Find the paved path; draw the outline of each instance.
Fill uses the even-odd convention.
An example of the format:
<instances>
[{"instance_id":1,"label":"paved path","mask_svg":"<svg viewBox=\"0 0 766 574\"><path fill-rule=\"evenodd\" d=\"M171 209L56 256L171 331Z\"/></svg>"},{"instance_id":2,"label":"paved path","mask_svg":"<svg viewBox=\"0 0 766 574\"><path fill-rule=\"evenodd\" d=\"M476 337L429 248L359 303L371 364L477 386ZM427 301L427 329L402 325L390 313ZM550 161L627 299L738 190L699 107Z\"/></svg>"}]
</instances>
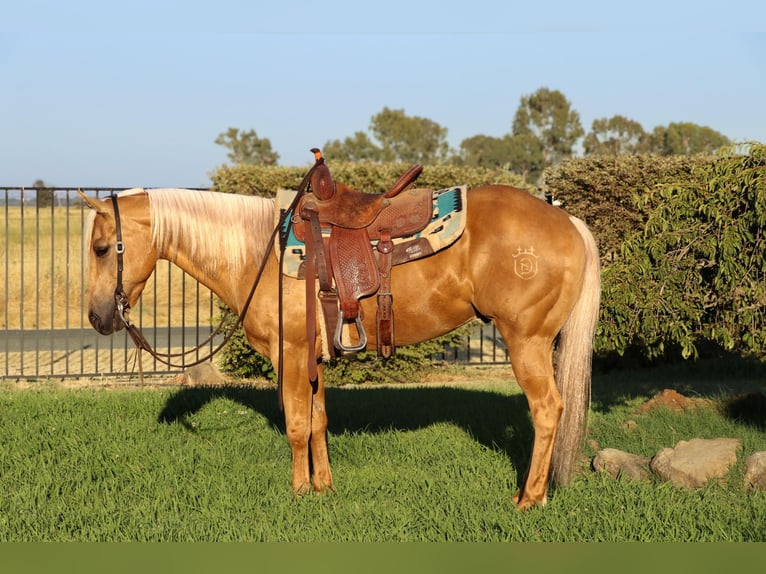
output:
<instances>
[{"instance_id":1,"label":"paved path","mask_svg":"<svg viewBox=\"0 0 766 574\"><path fill-rule=\"evenodd\" d=\"M139 368L136 362L136 352L132 342L124 332L109 337L100 335L91 329L75 329L71 330L10 330L0 331L0 379L62 377L96 377L108 375L138 373ZM209 336L210 329L185 328L153 328L145 330L144 335L152 346L160 352L177 352L194 347ZM182 369L168 367L157 361L147 353L143 353L143 372L150 373L160 372L167 373L178 372ZM199 358L205 351L190 356L189 362Z\"/></svg>"}]
</instances>

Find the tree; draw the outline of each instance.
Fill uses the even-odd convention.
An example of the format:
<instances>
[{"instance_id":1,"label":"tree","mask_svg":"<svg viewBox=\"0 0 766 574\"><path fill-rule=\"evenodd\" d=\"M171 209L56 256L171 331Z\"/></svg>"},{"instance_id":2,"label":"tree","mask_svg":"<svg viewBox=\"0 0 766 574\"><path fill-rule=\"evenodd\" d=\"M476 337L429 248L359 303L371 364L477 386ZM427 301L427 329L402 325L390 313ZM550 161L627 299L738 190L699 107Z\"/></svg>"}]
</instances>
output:
<instances>
[{"instance_id":1,"label":"tree","mask_svg":"<svg viewBox=\"0 0 766 574\"><path fill-rule=\"evenodd\" d=\"M711 154L721 147L730 145L730 140L725 136L711 128L688 122L670 123L667 127L657 126L649 137L649 147L652 152L661 155L690 155L700 153Z\"/></svg>"},{"instance_id":2,"label":"tree","mask_svg":"<svg viewBox=\"0 0 766 574\"><path fill-rule=\"evenodd\" d=\"M407 116L403 109L395 110L384 107L382 111L371 118L370 130L381 146L381 160L389 162L401 162L430 164L446 162L449 152L449 147L446 139L448 130L430 119L414 116Z\"/></svg>"},{"instance_id":3,"label":"tree","mask_svg":"<svg viewBox=\"0 0 766 574\"><path fill-rule=\"evenodd\" d=\"M509 135L500 138L489 136L479 134L463 140L460 145L460 152L459 157L462 164L470 166L493 168L502 167L508 165L510 161L512 153L512 143Z\"/></svg>"},{"instance_id":4,"label":"tree","mask_svg":"<svg viewBox=\"0 0 766 574\"><path fill-rule=\"evenodd\" d=\"M637 122L620 115L616 115L610 118L602 118L594 120L590 131L583 140L584 153L586 156L601 155L633 155L646 150L647 146L647 136L642 126Z\"/></svg>"},{"instance_id":5,"label":"tree","mask_svg":"<svg viewBox=\"0 0 766 574\"><path fill-rule=\"evenodd\" d=\"M541 141L532 133L509 136L510 152L509 164L510 170L522 176L523 181L536 180L541 176L545 166L543 146Z\"/></svg>"},{"instance_id":6,"label":"tree","mask_svg":"<svg viewBox=\"0 0 766 574\"><path fill-rule=\"evenodd\" d=\"M347 137L342 141L338 140L330 140L326 142L322 150L323 154L329 159L337 161L380 161L382 154L381 148L375 145L366 133L358 130L353 136Z\"/></svg>"},{"instance_id":7,"label":"tree","mask_svg":"<svg viewBox=\"0 0 766 574\"><path fill-rule=\"evenodd\" d=\"M572 109L570 103L560 91L542 87L534 93L521 98L520 105L514 117L512 128L512 136L533 136L539 141L542 151L542 162L545 167L557 164L563 159L573 154L573 147L577 141L584 133L578 112ZM528 141L524 141L523 150L532 151Z\"/></svg>"},{"instance_id":8,"label":"tree","mask_svg":"<svg viewBox=\"0 0 766 574\"><path fill-rule=\"evenodd\" d=\"M273 150L269 138L259 138L255 130L241 131L236 128L230 127L227 131L222 133L216 138L215 143L221 145L230 150L227 156L233 164L276 165L280 156Z\"/></svg>"},{"instance_id":9,"label":"tree","mask_svg":"<svg viewBox=\"0 0 766 574\"><path fill-rule=\"evenodd\" d=\"M47 186L43 180L36 180L32 186L36 191L36 204L38 209L42 207L50 207L54 202L54 191Z\"/></svg>"}]
</instances>

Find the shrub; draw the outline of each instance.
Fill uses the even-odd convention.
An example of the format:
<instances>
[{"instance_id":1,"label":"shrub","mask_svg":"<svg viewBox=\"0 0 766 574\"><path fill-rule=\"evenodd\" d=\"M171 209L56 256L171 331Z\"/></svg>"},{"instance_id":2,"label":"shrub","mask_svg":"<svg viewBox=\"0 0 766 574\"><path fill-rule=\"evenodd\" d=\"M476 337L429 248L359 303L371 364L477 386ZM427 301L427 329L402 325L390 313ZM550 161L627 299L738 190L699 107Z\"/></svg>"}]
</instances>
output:
<instances>
[{"instance_id":1,"label":"shrub","mask_svg":"<svg viewBox=\"0 0 766 574\"><path fill-rule=\"evenodd\" d=\"M240 165L232 166L224 165L215 170L210 176L215 190L224 192L268 196L274 196L279 188L297 189L309 167L262 166L258 165ZM505 170L440 164L431 166L426 166L416 182L415 187L439 189L457 185L466 185L473 187L490 183L503 184L529 188L520 177ZM385 164L368 162L353 163L349 162L333 162L328 164L334 179L356 189L372 193L381 193L388 190L399 177L410 167L406 164L390 163Z\"/></svg>"},{"instance_id":2,"label":"shrub","mask_svg":"<svg viewBox=\"0 0 766 574\"><path fill-rule=\"evenodd\" d=\"M464 334L466 330L458 330L447 336L418 345L397 348L396 354L389 360L380 359L375 352L359 352L352 360L344 359L332 360L325 369L325 377L328 384L401 381L414 379L417 373L436 364L432 357ZM274 196L279 188L297 189L308 168L252 165L220 166L211 176L214 189L224 192L266 196ZM426 166L416 183L417 187L438 189L463 184L473 187L489 183L506 184L524 188L521 178L504 170L446 165ZM335 180L367 192L381 193L387 190L410 166L401 164L333 162L329 166ZM256 353L248 343L240 328L222 351L219 367L225 372L238 377L265 377L275 379L276 374L270 360Z\"/></svg>"},{"instance_id":3,"label":"shrub","mask_svg":"<svg viewBox=\"0 0 766 574\"><path fill-rule=\"evenodd\" d=\"M548 194L570 213L584 220L592 230L599 246L602 262L605 265L619 257L622 243L627 235L644 227L646 216L645 210L635 200L644 194L671 184L701 183L695 170L710 163L713 158L709 156L675 156L635 155L631 156L601 156L573 159L546 170L545 179Z\"/></svg>"},{"instance_id":4,"label":"shrub","mask_svg":"<svg viewBox=\"0 0 766 574\"><path fill-rule=\"evenodd\" d=\"M766 218L766 145L753 144L727 150L719 156L659 156L647 155L572 159L546 171L547 192L569 212L587 221L596 236L602 259L602 309L594 347L601 354L634 355L644 360L698 357L704 348L723 349L739 354L766 358L766 242L763 235ZM430 346L419 350L399 349L397 358L387 363L362 352L354 362L336 361L326 370L329 382L409 377L432 351ZM217 189L273 195L279 187L298 187L305 168L221 167L213 177ZM472 187L485 183L504 183L521 186L519 179L505 172L452 166L433 166L425 169L418 185L439 188L463 182ZM331 168L336 178L358 188L379 192L388 188L407 166L392 164L333 164ZM235 348L232 363L243 369L248 347ZM257 363L253 373L260 374L265 368ZM379 367L394 369L379 372Z\"/></svg>"},{"instance_id":5,"label":"shrub","mask_svg":"<svg viewBox=\"0 0 766 574\"><path fill-rule=\"evenodd\" d=\"M684 358L698 356L700 343L711 343L726 350L745 355L766 356L766 242L763 235L766 211L766 146L755 144L746 148L744 154L730 152L694 168L690 176L679 182L645 188L635 199L635 209L646 216L643 229L629 233L623 243L618 261L604 268L602 318L596 348L624 353L630 346L636 346L649 359L663 356L671 349L678 349Z\"/></svg>"}]
</instances>

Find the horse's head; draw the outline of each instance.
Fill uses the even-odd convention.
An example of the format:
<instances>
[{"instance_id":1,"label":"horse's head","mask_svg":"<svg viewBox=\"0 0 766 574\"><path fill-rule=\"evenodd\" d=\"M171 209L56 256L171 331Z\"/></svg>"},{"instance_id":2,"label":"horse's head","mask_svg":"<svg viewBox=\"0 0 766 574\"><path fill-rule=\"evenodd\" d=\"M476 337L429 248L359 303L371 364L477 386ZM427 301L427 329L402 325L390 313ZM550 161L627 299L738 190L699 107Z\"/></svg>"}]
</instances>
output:
<instances>
[{"instance_id":1,"label":"horse's head","mask_svg":"<svg viewBox=\"0 0 766 574\"><path fill-rule=\"evenodd\" d=\"M88 197L80 193L81 198L92 210L85 232L88 268L88 285L86 293L89 320L95 330L104 335L108 335L123 328L125 315L131 306L135 304L155 266L157 254L151 242L151 229L148 200L145 192L122 196L118 199L101 200ZM120 303L123 308L123 318L118 309Z\"/></svg>"}]
</instances>

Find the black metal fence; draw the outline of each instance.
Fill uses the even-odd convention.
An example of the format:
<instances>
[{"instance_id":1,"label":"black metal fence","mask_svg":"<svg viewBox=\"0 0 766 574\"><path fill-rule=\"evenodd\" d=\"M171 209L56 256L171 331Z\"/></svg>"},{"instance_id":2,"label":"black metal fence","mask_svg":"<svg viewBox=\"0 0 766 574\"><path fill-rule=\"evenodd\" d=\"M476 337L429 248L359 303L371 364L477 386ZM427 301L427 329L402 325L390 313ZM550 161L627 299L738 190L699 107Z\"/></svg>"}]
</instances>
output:
<instances>
[{"instance_id":1,"label":"black metal fence","mask_svg":"<svg viewBox=\"0 0 766 574\"><path fill-rule=\"evenodd\" d=\"M98 335L88 324L85 297L86 273L82 235L88 211L78 196L78 190L92 197L105 197L124 188L44 188L0 187L1 230L0 235L0 379L97 378L133 374L139 371L132 342L124 332L108 337ZM219 313L214 295L174 265L161 260L131 316L152 346L160 352L176 352L192 349L209 338ZM465 345L445 350L443 360L465 363L503 363L507 361L506 349L491 325L480 325L466 338ZM184 367L170 368L145 354L141 370L146 374L176 373ZM185 359L189 364L211 350L218 341L214 340Z\"/></svg>"}]
</instances>

